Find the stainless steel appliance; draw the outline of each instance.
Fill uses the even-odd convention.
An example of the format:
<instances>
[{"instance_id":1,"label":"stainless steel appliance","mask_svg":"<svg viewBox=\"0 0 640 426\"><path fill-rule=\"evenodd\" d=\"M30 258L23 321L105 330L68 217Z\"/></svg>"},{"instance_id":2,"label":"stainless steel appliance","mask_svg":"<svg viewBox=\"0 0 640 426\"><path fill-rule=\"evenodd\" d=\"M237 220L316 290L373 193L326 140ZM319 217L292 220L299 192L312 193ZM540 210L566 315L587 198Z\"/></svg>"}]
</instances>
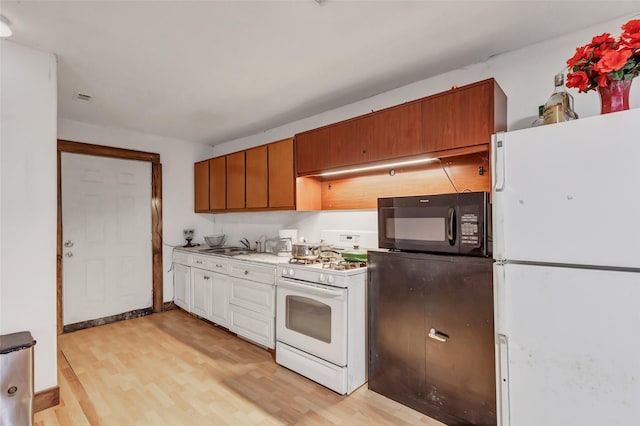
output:
<instances>
[{"instance_id":1,"label":"stainless steel appliance","mask_svg":"<svg viewBox=\"0 0 640 426\"><path fill-rule=\"evenodd\" d=\"M380 248L424 252L462 254L477 256L490 256L492 252L490 194L485 192L468 192L468 193L382 198L378 200L378 235Z\"/></svg>"},{"instance_id":2,"label":"stainless steel appliance","mask_svg":"<svg viewBox=\"0 0 640 426\"><path fill-rule=\"evenodd\" d=\"M33 409L34 385L33 370L34 346L36 342L29 331L0 335L0 384L2 391L0 395L0 425L33 425Z\"/></svg>"},{"instance_id":3,"label":"stainless steel appliance","mask_svg":"<svg viewBox=\"0 0 640 426\"><path fill-rule=\"evenodd\" d=\"M276 308L276 362L341 394L349 394L366 382L366 268L364 263L345 262L335 257L329 258L318 257L313 264L304 259L277 267Z\"/></svg>"},{"instance_id":4,"label":"stainless steel appliance","mask_svg":"<svg viewBox=\"0 0 640 426\"><path fill-rule=\"evenodd\" d=\"M379 247L391 248L396 251L368 251L369 388L448 424L496 425L496 414L492 258L486 257L490 252L490 208L487 193L466 193L432 196L407 197L379 200Z\"/></svg>"}]
</instances>

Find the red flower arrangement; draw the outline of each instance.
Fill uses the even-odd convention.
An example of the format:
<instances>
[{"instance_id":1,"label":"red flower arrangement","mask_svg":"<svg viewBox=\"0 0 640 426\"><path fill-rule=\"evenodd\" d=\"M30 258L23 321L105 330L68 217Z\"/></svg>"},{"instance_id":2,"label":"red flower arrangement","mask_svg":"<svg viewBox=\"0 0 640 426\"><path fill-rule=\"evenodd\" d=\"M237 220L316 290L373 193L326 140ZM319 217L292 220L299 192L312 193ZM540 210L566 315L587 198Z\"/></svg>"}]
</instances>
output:
<instances>
[{"instance_id":1,"label":"red flower arrangement","mask_svg":"<svg viewBox=\"0 0 640 426\"><path fill-rule=\"evenodd\" d=\"M591 43L577 48L574 56L567 61L568 70L566 87L577 87L581 93L601 87L605 87L613 80L625 80L634 78L640 74L640 19L630 21L620 27L623 31L618 40L614 38L608 33L593 37Z\"/></svg>"}]
</instances>

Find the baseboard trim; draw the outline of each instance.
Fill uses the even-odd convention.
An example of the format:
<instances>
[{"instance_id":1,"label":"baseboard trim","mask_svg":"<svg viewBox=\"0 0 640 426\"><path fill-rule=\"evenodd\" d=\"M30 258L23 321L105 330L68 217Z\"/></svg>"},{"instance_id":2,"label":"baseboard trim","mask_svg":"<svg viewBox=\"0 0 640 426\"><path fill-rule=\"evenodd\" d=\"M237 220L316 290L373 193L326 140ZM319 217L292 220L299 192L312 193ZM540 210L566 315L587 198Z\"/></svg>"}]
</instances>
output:
<instances>
[{"instance_id":1,"label":"baseboard trim","mask_svg":"<svg viewBox=\"0 0 640 426\"><path fill-rule=\"evenodd\" d=\"M119 321L124 320L132 319L152 314L153 312L151 307L147 308L141 309L131 311L102 318L66 325L63 328L63 333L71 332L102 325L108 324Z\"/></svg>"},{"instance_id":2,"label":"baseboard trim","mask_svg":"<svg viewBox=\"0 0 640 426\"><path fill-rule=\"evenodd\" d=\"M60 390L58 385L54 387L37 392L34 394L33 405L33 413L38 412L55 406L60 403Z\"/></svg>"},{"instance_id":3,"label":"baseboard trim","mask_svg":"<svg viewBox=\"0 0 640 426\"><path fill-rule=\"evenodd\" d=\"M163 312L180 308L176 305L175 305L173 301L168 301L170 302L164 302L163 305Z\"/></svg>"}]
</instances>

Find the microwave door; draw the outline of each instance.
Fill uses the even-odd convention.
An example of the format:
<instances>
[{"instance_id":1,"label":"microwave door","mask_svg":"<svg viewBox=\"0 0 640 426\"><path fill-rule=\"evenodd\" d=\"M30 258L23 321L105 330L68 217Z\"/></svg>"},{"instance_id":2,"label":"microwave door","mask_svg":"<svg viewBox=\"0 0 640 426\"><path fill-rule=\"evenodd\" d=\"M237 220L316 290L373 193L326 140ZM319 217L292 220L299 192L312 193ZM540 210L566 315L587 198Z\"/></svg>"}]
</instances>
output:
<instances>
[{"instance_id":1,"label":"microwave door","mask_svg":"<svg viewBox=\"0 0 640 426\"><path fill-rule=\"evenodd\" d=\"M380 207L378 216L379 222L379 247L400 250L454 253L458 252L457 231L457 214L454 206L393 206L393 207Z\"/></svg>"}]
</instances>

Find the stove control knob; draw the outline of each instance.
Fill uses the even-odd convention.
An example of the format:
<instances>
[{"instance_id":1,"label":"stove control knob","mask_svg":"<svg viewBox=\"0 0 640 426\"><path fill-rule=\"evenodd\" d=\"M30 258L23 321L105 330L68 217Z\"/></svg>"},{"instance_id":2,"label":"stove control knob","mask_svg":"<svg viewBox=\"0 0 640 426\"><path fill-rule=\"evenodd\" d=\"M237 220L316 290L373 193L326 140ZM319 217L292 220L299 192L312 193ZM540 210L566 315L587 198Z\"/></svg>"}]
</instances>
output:
<instances>
[{"instance_id":1,"label":"stove control knob","mask_svg":"<svg viewBox=\"0 0 640 426\"><path fill-rule=\"evenodd\" d=\"M325 282L325 276L322 272L319 276L319 280L321 283Z\"/></svg>"},{"instance_id":2,"label":"stove control knob","mask_svg":"<svg viewBox=\"0 0 640 426\"><path fill-rule=\"evenodd\" d=\"M281 271L281 276L285 277L287 274L287 269L285 268L284 267Z\"/></svg>"},{"instance_id":3,"label":"stove control knob","mask_svg":"<svg viewBox=\"0 0 640 426\"><path fill-rule=\"evenodd\" d=\"M295 276L295 270L292 268L290 268L289 271L289 276L291 276L291 277Z\"/></svg>"},{"instance_id":4,"label":"stove control knob","mask_svg":"<svg viewBox=\"0 0 640 426\"><path fill-rule=\"evenodd\" d=\"M328 275L327 280L327 281L329 284L333 284L335 280L335 277L332 275Z\"/></svg>"}]
</instances>

